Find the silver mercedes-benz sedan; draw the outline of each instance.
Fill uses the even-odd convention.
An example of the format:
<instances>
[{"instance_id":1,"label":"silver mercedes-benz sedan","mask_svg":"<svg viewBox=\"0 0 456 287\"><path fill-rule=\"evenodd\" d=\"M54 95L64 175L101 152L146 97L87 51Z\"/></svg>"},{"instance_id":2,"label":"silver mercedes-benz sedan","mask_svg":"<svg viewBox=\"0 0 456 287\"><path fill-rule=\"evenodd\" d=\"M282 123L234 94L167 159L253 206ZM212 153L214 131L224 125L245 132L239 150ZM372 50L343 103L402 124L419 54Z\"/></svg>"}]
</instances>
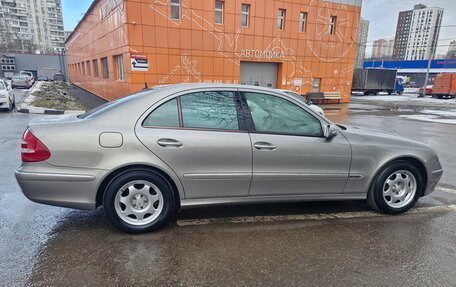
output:
<instances>
[{"instance_id":1,"label":"silver mercedes-benz sedan","mask_svg":"<svg viewBox=\"0 0 456 287\"><path fill-rule=\"evenodd\" d=\"M79 116L74 115L52 116L32 120L23 136L22 145L22 164L16 171L16 177L26 197L36 202L59 206L92 210L103 205L107 217L117 227L126 232L142 232L155 230L165 225L180 208L202 205L317 200L345 200L366 199L374 210L391 214L405 212L413 206L419 198L433 191L443 172L436 153L427 145L394 135L334 124L311 109L306 103L277 90L241 85L204 84L182 84L156 87L106 104Z\"/></svg>"}]
</instances>

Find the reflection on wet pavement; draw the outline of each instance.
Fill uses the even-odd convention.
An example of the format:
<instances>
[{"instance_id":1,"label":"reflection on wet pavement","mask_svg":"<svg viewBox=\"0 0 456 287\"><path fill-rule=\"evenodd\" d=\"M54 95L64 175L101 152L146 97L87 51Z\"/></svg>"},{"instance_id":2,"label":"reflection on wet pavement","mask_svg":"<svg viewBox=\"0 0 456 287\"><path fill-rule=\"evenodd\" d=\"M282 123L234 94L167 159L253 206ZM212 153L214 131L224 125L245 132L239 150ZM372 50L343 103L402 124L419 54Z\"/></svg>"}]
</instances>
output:
<instances>
[{"instance_id":1,"label":"reflection on wet pavement","mask_svg":"<svg viewBox=\"0 0 456 287\"><path fill-rule=\"evenodd\" d=\"M342 286L352 285L451 286L455 281L453 269L456 256L454 227L455 213L439 213L350 220L339 220L269 223L265 224L221 225L181 227L172 226L155 233L140 235L126 235L112 229L101 212L84 213L76 211L68 215L65 221L56 227L52 236L40 253L28 283L34 286L92 285L103 286L250 286L254 285L277 286L301 286L305 285Z\"/></svg>"}]
</instances>

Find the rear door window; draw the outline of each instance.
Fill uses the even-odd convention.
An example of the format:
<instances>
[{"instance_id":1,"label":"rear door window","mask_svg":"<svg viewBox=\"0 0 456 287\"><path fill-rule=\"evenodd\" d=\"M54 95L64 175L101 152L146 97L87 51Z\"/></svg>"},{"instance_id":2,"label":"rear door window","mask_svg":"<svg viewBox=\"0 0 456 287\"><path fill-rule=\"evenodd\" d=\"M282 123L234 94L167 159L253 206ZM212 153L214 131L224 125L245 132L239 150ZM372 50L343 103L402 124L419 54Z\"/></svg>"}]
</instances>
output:
<instances>
[{"instance_id":1,"label":"rear door window","mask_svg":"<svg viewBox=\"0 0 456 287\"><path fill-rule=\"evenodd\" d=\"M154 110L145 120L143 124L145 126L173 127L179 127L179 115L178 110L177 97L163 104Z\"/></svg>"},{"instance_id":2,"label":"rear door window","mask_svg":"<svg viewBox=\"0 0 456 287\"><path fill-rule=\"evenodd\" d=\"M225 130L239 130L239 123L235 99L235 91L205 91L187 94L180 97L182 114L183 127L188 128L216 129Z\"/></svg>"}]
</instances>

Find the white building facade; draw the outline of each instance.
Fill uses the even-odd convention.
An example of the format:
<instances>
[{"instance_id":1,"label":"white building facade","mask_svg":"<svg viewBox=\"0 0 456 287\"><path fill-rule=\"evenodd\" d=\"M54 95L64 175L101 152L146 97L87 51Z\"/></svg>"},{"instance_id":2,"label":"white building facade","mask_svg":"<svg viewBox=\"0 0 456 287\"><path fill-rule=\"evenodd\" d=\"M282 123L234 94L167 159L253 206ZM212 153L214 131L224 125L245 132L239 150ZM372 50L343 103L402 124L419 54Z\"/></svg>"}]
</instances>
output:
<instances>
[{"instance_id":1,"label":"white building facade","mask_svg":"<svg viewBox=\"0 0 456 287\"><path fill-rule=\"evenodd\" d=\"M434 54L437 46L444 9L436 7L428 7L419 3L419 5L415 5L413 10L399 12L398 26L396 32L395 43L396 43L393 54L396 59L407 60L423 60L427 59Z\"/></svg>"},{"instance_id":2,"label":"white building facade","mask_svg":"<svg viewBox=\"0 0 456 287\"><path fill-rule=\"evenodd\" d=\"M362 68L365 57L366 46L368 35L369 25L369 21L365 19L361 18L360 23L358 35L358 45L356 57L355 62L355 68Z\"/></svg>"},{"instance_id":3,"label":"white building facade","mask_svg":"<svg viewBox=\"0 0 456 287\"><path fill-rule=\"evenodd\" d=\"M61 0L0 0L0 45L7 48L9 43L14 43L16 46L22 43L24 52L30 52L30 44L33 44L35 50L41 53L51 53L61 51L64 47L65 35L64 30Z\"/></svg>"}]
</instances>

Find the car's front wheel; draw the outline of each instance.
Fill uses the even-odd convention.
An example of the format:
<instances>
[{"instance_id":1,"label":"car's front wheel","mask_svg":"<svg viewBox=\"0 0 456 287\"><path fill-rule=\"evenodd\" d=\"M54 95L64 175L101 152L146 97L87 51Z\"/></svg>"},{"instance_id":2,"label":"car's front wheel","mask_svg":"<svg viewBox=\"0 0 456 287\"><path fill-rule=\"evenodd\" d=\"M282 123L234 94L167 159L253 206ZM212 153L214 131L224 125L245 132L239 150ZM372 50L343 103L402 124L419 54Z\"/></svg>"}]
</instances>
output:
<instances>
[{"instance_id":1,"label":"car's front wheel","mask_svg":"<svg viewBox=\"0 0 456 287\"><path fill-rule=\"evenodd\" d=\"M404 213L414 206L424 188L424 183L423 178L419 170L411 163L407 161L400 160L391 163L384 167L376 176L369 190L367 199L370 206L375 210L390 214Z\"/></svg>"},{"instance_id":2,"label":"car's front wheel","mask_svg":"<svg viewBox=\"0 0 456 287\"><path fill-rule=\"evenodd\" d=\"M139 233L151 231L161 228L169 222L172 216L175 206L174 194L168 182L161 176L151 172L150 171L131 171L120 175L113 180L108 186L105 192L103 201L105 213L112 224L123 231L133 233Z\"/></svg>"}]
</instances>

